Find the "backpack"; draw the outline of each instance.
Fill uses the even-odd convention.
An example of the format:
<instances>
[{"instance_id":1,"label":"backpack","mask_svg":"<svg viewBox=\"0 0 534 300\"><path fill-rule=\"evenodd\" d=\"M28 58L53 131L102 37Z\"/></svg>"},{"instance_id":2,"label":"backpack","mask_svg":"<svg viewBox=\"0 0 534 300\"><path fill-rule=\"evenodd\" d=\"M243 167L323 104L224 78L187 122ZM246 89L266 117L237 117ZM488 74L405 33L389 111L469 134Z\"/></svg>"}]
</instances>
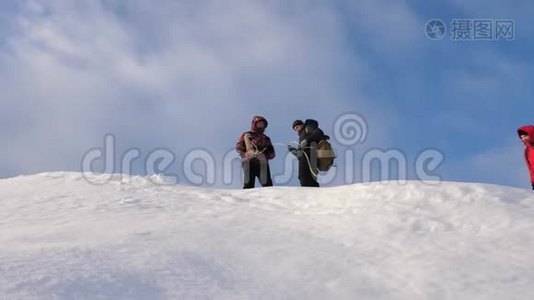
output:
<instances>
[{"instance_id":1,"label":"backpack","mask_svg":"<svg viewBox=\"0 0 534 300\"><path fill-rule=\"evenodd\" d=\"M310 127L314 129L320 128L319 127L319 122L313 119L306 119L304 123L304 128L307 129Z\"/></svg>"},{"instance_id":2,"label":"backpack","mask_svg":"<svg viewBox=\"0 0 534 300\"><path fill-rule=\"evenodd\" d=\"M325 172L329 170L332 166L334 162L335 156L336 158L335 153L331 145L328 141L327 139L323 139L318 143L316 148L317 150L317 167L319 171L323 171Z\"/></svg>"}]
</instances>

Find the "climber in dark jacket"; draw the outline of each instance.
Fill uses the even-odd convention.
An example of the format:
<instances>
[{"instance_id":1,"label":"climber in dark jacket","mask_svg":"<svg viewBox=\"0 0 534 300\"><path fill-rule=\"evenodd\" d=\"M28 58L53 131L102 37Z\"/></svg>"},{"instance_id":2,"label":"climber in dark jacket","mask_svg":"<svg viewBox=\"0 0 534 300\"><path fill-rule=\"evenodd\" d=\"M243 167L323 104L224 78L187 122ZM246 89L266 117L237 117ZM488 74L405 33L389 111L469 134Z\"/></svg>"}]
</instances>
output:
<instances>
[{"instance_id":1,"label":"climber in dark jacket","mask_svg":"<svg viewBox=\"0 0 534 300\"><path fill-rule=\"evenodd\" d=\"M299 135L299 147L289 149L292 153L296 155L299 160L299 176L298 176L301 186L306 187L319 187L319 184L317 180L318 169L317 168L317 156L316 145L322 140L329 139L319 127L316 120L308 119L304 122L299 120L294 121L292 125L293 130Z\"/></svg>"}]
</instances>

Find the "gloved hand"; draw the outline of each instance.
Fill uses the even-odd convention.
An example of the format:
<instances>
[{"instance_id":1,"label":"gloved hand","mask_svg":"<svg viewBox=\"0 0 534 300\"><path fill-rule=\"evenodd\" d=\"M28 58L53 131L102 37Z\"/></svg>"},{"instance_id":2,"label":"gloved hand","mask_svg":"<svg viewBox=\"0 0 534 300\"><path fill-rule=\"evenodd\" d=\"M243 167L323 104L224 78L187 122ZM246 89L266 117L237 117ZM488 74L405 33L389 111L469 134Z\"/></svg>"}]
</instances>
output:
<instances>
[{"instance_id":1,"label":"gloved hand","mask_svg":"<svg viewBox=\"0 0 534 300\"><path fill-rule=\"evenodd\" d=\"M257 159L261 161L262 160L266 160L266 157L264 153L257 151L247 151L244 155L244 160Z\"/></svg>"},{"instance_id":2,"label":"gloved hand","mask_svg":"<svg viewBox=\"0 0 534 300\"><path fill-rule=\"evenodd\" d=\"M258 152L254 154L254 158L260 161L263 161L267 160L265 154L261 152Z\"/></svg>"},{"instance_id":3,"label":"gloved hand","mask_svg":"<svg viewBox=\"0 0 534 300\"><path fill-rule=\"evenodd\" d=\"M245 160L249 160L255 157L256 155L257 154L253 151L248 151L244 153L244 155L243 159Z\"/></svg>"},{"instance_id":4,"label":"gloved hand","mask_svg":"<svg viewBox=\"0 0 534 300\"><path fill-rule=\"evenodd\" d=\"M306 139L305 139L299 143L299 148L301 149L305 149L307 147L308 143Z\"/></svg>"},{"instance_id":5,"label":"gloved hand","mask_svg":"<svg viewBox=\"0 0 534 300\"><path fill-rule=\"evenodd\" d=\"M298 148L294 146L290 145L288 145L288 150L294 155L298 158L300 158L302 155L302 150L301 150Z\"/></svg>"}]
</instances>

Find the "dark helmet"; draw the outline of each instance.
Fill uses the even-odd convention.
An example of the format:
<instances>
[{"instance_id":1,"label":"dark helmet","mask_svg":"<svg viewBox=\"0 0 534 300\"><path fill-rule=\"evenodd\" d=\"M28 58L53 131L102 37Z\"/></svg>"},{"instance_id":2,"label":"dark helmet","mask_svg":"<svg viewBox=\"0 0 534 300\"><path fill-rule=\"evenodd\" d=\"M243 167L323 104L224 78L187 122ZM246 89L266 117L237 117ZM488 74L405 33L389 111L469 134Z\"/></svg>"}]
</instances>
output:
<instances>
[{"instance_id":1,"label":"dark helmet","mask_svg":"<svg viewBox=\"0 0 534 300\"><path fill-rule=\"evenodd\" d=\"M296 128L294 127L298 125L302 125L305 123L301 120L295 120L292 124L292 128Z\"/></svg>"}]
</instances>

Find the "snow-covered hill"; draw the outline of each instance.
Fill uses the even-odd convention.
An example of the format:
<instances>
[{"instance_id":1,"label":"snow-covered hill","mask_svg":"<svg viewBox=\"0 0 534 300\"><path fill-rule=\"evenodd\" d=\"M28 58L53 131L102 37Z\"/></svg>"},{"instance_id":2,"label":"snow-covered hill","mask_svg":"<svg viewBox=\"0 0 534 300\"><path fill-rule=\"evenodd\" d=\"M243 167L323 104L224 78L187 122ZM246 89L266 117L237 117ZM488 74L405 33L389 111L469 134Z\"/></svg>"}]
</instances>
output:
<instances>
[{"instance_id":1,"label":"snow-covered hill","mask_svg":"<svg viewBox=\"0 0 534 300\"><path fill-rule=\"evenodd\" d=\"M129 184L117 179L102 185L90 184L78 173L48 173L32 176L0 180L0 299L349 299L534 299L534 192L484 184L448 183L432 186L412 181L405 185L375 183L317 189L282 187L248 190L218 190L192 187L154 185L151 177L135 177Z\"/></svg>"}]
</instances>

